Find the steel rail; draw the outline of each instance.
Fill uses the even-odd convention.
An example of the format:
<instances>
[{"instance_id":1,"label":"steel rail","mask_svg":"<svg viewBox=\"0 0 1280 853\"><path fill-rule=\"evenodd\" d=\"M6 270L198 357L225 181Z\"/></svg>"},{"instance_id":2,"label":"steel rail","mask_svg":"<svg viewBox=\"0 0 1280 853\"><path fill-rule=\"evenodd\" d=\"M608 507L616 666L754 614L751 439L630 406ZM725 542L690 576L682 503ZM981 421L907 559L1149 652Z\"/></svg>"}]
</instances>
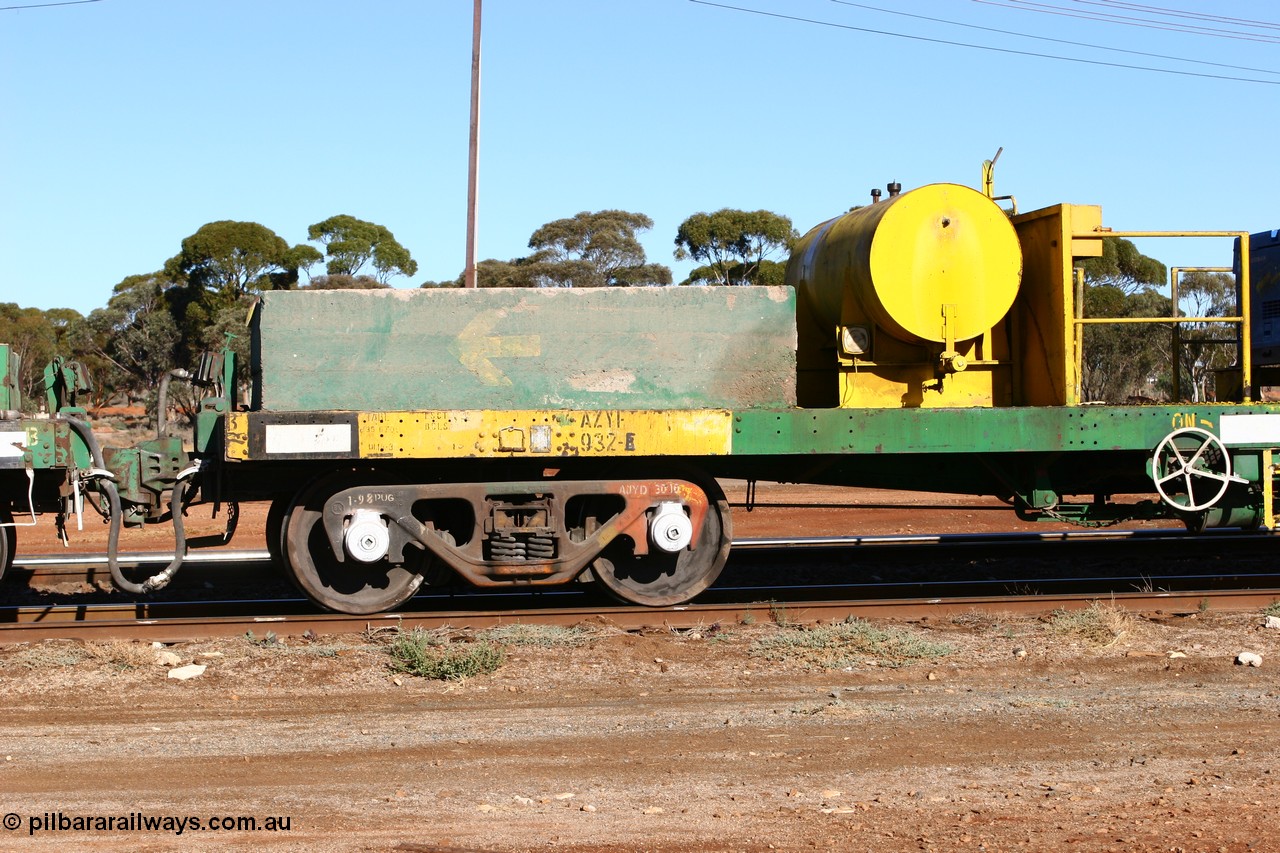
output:
<instances>
[{"instance_id":1,"label":"steel rail","mask_svg":"<svg viewBox=\"0 0 1280 853\"><path fill-rule=\"evenodd\" d=\"M1280 587L1258 590L1198 590L1174 592L1149 592L912 598L869 601L766 601L687 605L667 608L609 607L479 610L440 612L396 612L366 616L312 613L200 617L130 618L120 614L136 611L138 605L84 605L18 609L37 621L11 621L0 625L0 643L28 642L58 638L93 639L136 639L171 642L244 635L248 631L271 631L279 635L362 633L382 627L484 629L512 623L561 624L597 623L627 630L654 628L675 630L774 619L783 613L788 623L832 622L849 617L918 620L986 611L998 613L1041 613L1085 608L1102 599L1132 611L1183 614L1212 610L1257 610L1280 598Z\"/></svg>"},{"instance_id":2,"label":"steel rail","mask_svg":"<svg viewBox=\"0 0 1280 853\"><path fill-rule=\"evenodd\" d=\"M15 569L32 569L44 567L107 565L106 554L84 553L63 555L33 555L25 557L15 557L11 567ZM263 550L228 550L213 552L195 552L184 557L184 565L270 561L269 551ZM165 564L173 560L173 552L133 552L119 554L118 562L121 566L134 567L151 564Z\"/></svg>"}]
</instances>

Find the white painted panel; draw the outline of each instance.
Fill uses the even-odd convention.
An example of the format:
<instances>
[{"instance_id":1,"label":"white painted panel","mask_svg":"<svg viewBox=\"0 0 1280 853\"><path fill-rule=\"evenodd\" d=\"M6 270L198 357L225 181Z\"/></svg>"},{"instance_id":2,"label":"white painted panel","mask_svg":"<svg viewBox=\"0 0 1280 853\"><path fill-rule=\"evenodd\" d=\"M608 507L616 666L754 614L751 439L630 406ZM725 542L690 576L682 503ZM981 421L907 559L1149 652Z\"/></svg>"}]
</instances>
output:
<instances>
[{"instance_id":1,"label":"white painted panel","mask_svg":"<svg viewBox=\"0 0 1280 853\"><path fill-rule=\"evenodd\" d=\"M1220 420L1220 437L1225 445L1260 444L1268 444L1280 447L1280 414L1258 414L1256 415L1223 415Z\"/></svg>"},{"instance_id":2,"label":"white painted panel","mask_svg":"<svg viewBox=\"0 0 1280 853\"><path fill-rule=\"evenodd\" d=\"M26 445L26 436L25 431L0 431L0 457L21 457L23 454L23 449Z\"/></svg>"},{"instance_id":3,"label":"white painted panel","mask_svg":"<svg viewBox=\"0 0 1280 853\"><path fill-rule=\"evenodd\" d=\"M352 451L352 424L270 424L265 426L265 450L267 454L347 453Z\"/></svg>"}]
</instances>

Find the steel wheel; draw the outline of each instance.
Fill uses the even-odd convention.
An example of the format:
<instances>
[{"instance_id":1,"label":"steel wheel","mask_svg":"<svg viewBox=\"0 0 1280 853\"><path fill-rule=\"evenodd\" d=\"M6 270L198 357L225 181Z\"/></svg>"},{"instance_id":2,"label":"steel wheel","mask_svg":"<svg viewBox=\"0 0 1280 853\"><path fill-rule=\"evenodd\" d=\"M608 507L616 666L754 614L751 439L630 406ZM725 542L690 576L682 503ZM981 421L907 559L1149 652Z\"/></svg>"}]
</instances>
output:
<instances>
[{"instance_id":1,"label":"steel wheel","mask_svg":"<svg viewBox=\"0 0 1280 853\"><path fill-rule=\"evenodd\" d=\"M591 565L591 570L603 590L616 599L644 606L669 606L687 602L703 591L715 581L726 563L732 538L729 505L722 491L714 481L697 482L708 497L708 512L694 549L671 554L652 546L646 555L635 555L628 540L621 538L611 543Z\"/></svg>"},{"instance_id":2,"label":"steel wheel","mask_svg":"<svg viewBox=\"0 0 1280 853\"><path fill-rule=\"evenodd\" d=\"M16 545L16 529L12 526L13 516L9 510L0 509L0 522L9 526L0 527L0 578L2 578L8 569L12 566Z\"/></svg>"},{"instance_id":3,"label":"steel wheel","mask_svg":"<svg viewBox=\"0 0 1280 853\"><path fill-rule=\"evenodd\" d=\"M265 531L266 547L274 564L278 567L286 563L285 555L284 532L288 516L288 512L293 502L292 497L276 497L271 504L265 522Z\"/></svg>"},{"instance_id":4,"label":"steel wheel","mask_svg":"<svg viewBox=\"0 0 1280 853\"><path fill-rule=\"evenodd\" d=\"M330 497L346 489L369 484L376 479L366 472L341 472L321 478L310 486L293 502L283 522L283 542L286 565L294 582L311 601L326 609L354 615L372 614L392 609L411 597L422 584L431 560L425 552L412 546L405 547L405 562L396 564L385 558L373 563L360 562L349 556L340 563L334 555L322 522L322 514Z\"/></svg>"}]
</instances>

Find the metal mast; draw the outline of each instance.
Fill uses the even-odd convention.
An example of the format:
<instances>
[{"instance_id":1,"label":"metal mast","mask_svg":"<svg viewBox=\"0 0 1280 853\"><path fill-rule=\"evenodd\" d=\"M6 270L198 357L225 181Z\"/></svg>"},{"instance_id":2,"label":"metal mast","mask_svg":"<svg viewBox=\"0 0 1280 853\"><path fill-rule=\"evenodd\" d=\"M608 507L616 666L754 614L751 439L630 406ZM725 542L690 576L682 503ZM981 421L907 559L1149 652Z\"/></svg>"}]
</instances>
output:
<instances>
[{"instance_id":1,"label":"metal mast","mask_svg":"<svg viewBox=\"0 0 1280 853\"><path fill-rule=\"evenodd\" d=\"M479 113L482 0L474 0L472 55L470 120L468 175L467 230L466 262L464 274L464 287L473 288L477 287L477 279L475 262L477 206Z\"/></svg>"}]
</instances>

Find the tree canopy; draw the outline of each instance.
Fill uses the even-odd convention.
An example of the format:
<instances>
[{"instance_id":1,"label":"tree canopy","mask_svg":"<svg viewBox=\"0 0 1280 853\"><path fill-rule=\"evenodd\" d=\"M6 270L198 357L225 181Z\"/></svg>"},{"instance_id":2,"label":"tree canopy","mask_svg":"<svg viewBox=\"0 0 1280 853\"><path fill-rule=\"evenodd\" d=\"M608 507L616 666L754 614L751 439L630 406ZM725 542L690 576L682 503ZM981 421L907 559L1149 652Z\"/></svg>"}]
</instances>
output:
<instances>
[{"instance_id":1,"label":"tree canopy","mask_svg":"<svg viewBox=\"0 0 1280 853\"><path fill-rule=\"evenodd\" d=\"M100 361L99 369L93 371L95 384L111 392L122 391L140 394L156 387L161 377L178 364L181 337L170 297L174 283L161 272L128 276L116 285L106 307L91 311L87 323L92 332L92 352Z\"/></svg>"},{"instance_id":2,"label":"tree canopy","mask_svg":"<svg viewBox=\"0 0 1280 853\"><path fill-rule=\"evenodd\" d=\"M335 274L312 277L306 288L310 290L356 290L389 289L389 285L371 276L365 275L354 276L342 274Z\"/></svg>"},{"instance_id":3,"label":"tree canopy","mask_svg":"<svg viewBox=\"0 0 1280 853\"><path fill-rule=\"evenodd\" d=\"M1167 282L1167 267L1156 259L1143 255L1132 241L1121 238L1103 238L1102 243L1102 257L1084 258L1077 265L1084 269L1087 281L1092 284L1115 286L1126 293L1131 294L1148 287L1158 287Z\"/></svg>"},{"instance_id":4,"label":"tree canopy","mask_svg":"<svg viewBox=\"0 0 1280 853\"><path fill-rule=\"evenodd\" d=\"M18 380L19 389L24 400L30 406L38 405L37 395L43 388L43 367L58 351L58 338L57 331L45 312L34 308L23 308L15 303L0 303L0 341L10 345L10 351L20 360Z\"/></svg>"},{"instance_id":5,"label":"tree canopy","mask_svg":"<svg viewBox=\"0 0 1280 853\"><path fill-rule=\"evenodd\" d=\"M358 276L362 268L372 262L377 282L385 284L395 275L413 276L419 267L408 250L397 241L391 231L384 226L343 214L334 216L309 226L308 239L322 243L328 256L327 269L329 275Z\"/></svg>"},{"instance_id":6,"label":"tree canopy","mask_svg":"<svg viewBox=\"0 0 1280 853\"><path fill-rule=\"evenodd\" d=\"M596 212L581 212L572 217L552 221L540 227L531 235L528 246L537 252L522 262L539 285L581 287L666 285L672 282L671 270L664 265L647 263L645 252L637 237L637 233L652 228L654 222L647 215L619 210L605 210Z\"/></svg>"},{"instance_id":7,"label":"tree canopy","mask_svg":"<svg viewBox=\"0 0 1280 853\"><path fill-rule=\"evenodd\" d=\"M769 257L777 252L787 252L798 235L789 218L766 210L748 211L725 208L713 213L696 213L682 222L675 239L675 257L679 260L691 259L702 263L684 283L705 283L727 285L740 285L780 283L781 278L776 267L781 265Z\"/></svg>"},{"instance_id":8,"label":"tree canopy","mask_svg":"<svg viewBox=\"0 0 1280 853\"><path fill-rule=\"evenodd\" d=\"M617 210L607 210L596 212L581 212L572 217L552 221L535 230L527 245L535 251L528 256L507 260L487 259L477 263L477 287L567 287L660 286L672 283L672 270L664 265L648 263L636 233L652 227L652 220L643 214ZM455 286L462 286L464 275L459 275ZM427 282L422 287L444 284Z\"/></svg>"},{"instance_id":9,"label":"tree canopy","mask_svg":"<svg viewBox=\"0 0 1280 853\"><path fill-rule=\"evenodd\" d=\"M164 271L172 280L232 299L270 289L287 289L296 285L300 268L306 268L320 259L320 253L312 247L304 245L291 247L272 230L255 222L222 220L206 224L182 241L180 253L166 263Z\"/></svg>"}]
</instances>

